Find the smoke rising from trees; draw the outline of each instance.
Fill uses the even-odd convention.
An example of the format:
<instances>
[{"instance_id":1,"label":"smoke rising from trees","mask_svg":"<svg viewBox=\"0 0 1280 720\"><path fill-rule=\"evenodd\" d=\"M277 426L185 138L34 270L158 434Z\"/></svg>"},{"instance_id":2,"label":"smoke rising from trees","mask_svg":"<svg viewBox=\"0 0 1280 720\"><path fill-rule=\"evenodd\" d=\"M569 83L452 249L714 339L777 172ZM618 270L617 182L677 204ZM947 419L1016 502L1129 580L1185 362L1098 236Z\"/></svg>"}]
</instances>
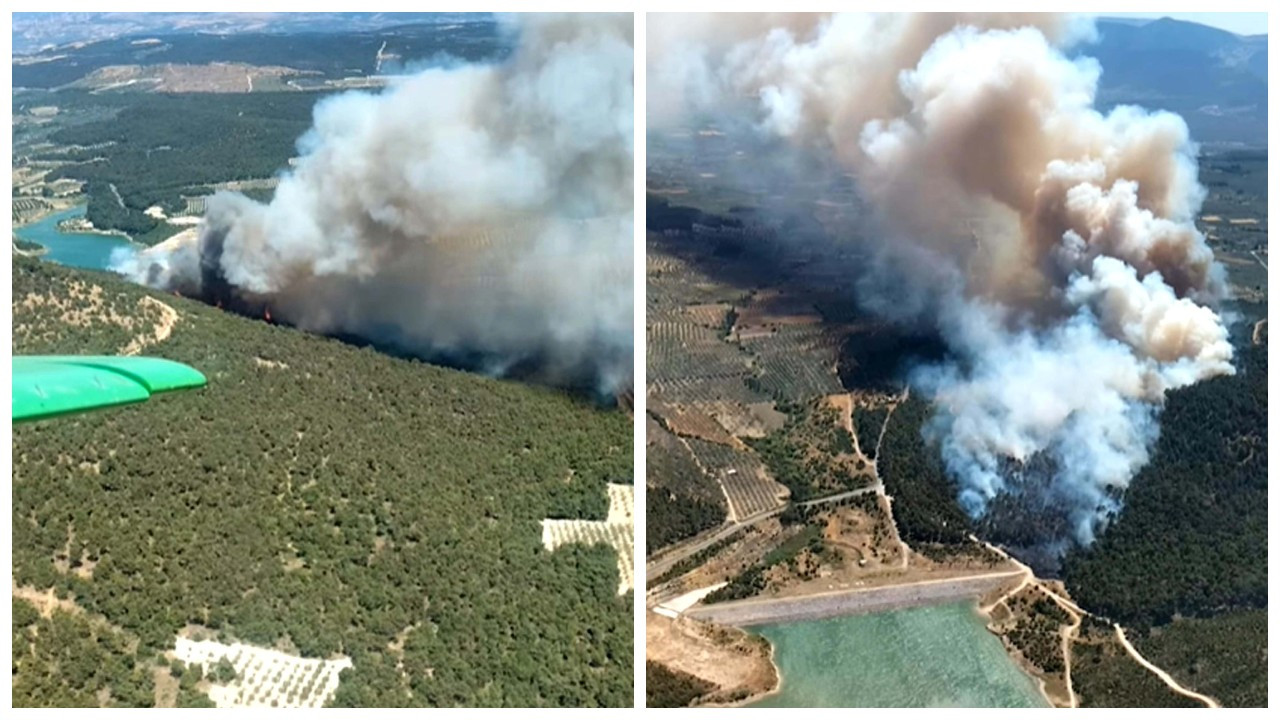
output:
<instances>
[{"instance_id":1,"label":"smoke rising from trees","mask_svg":"<svg viewBox=\"0 0 1280 720\"><path fill-rule=\"evenodd\" d=\"M1093 59L1068 57L1063 48L1092 34L1087 22L1055 15L846 15L655 17L648 23L650 124L675 123L706 111L745 117L764 135L784 139L798 151L833 156L850 171L875 216L874 260L850 282L861 302L891 320L929 323L949 346L950 360L913 370L911 384L934 398L935 415L925 430L961 487L959 501L974 517L983 517L997 499L1020 496L1036 507L1052 506L1069 539L1087 545L1116 510L1124 487L1147 461L1158 432L1158 414L1166 391L1234 371L1226 327L1214 306L1226 296L1225 274L1193 221L1206 194L1197 181L1196 152L1184 121L1175 114L1123 106L1101 113L1094 104L1101 68Z\"/></svg>"},{"instance_id":2,"label":"smoke rising from trees","mask_svg":"<svg viewBox=\"0 0 1280 720\"><path fill-rule=\"evenodd\" d=\"M297 164L283 175L271 203L263 204L231 192L211 196L197 242L155 249L120 260L117 269L141 282L222 303L243 312L261 312L305 330L370 340L424 357L452 361L496 374L509 374L612 392L630 383L632 356L633 179L632 21L630 15L519 15L502 20L517 42L511 56L495 64L457 64L429 69L399 80L382 92L347 92L317 102L312 129L299 140Z\"/></svg>"}]
</instances>

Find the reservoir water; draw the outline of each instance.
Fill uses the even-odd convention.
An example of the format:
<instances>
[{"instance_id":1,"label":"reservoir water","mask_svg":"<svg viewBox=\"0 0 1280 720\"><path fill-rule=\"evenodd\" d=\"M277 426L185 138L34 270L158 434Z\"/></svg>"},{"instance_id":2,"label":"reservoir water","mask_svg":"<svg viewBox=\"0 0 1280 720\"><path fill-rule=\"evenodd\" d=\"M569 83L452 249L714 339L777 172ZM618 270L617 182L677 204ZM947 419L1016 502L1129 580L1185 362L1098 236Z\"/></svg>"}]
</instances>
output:
<instances>
[{"instance_id":1,"label":"reservoir water","mask_svg":"<svg viewBox=\"0 0 1280 720\"><path fill-rule=\"evenodd\" d=\"M84 205L50 215L35 223L21 227L15 228L14 232L19 238L44 245L49 250L40 258L75 267L103 270L108 268L112 251L117 248L132 246L128 240L120 236L89 233L64 233L56 227L61 220L84 216L86 209Z\"/></svg>"},{"instance_id":2,"label":"reservoir water","mask_svg":"<svg viewBox=\"0 0 1280 720\"><path fill-rule=\"evenodd\" d=\"M986 630L984 621L970 601L952 604L814 621L752 627L772 643L782 678L782 691L752 704L756 707L1047 707L1035 681L1021 670L1007 654L999 639Z\"/></svg>"}]
</instances>

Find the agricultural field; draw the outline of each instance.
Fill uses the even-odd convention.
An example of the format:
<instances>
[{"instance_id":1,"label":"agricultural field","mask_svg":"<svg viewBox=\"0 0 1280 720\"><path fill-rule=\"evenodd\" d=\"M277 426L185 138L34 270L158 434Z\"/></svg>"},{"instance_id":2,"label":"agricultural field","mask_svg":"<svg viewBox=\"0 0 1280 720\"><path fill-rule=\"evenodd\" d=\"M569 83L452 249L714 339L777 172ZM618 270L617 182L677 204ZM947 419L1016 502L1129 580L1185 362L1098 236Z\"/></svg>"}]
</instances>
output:
<instances>
[{"instance_id":1,"label":"agricultural field","mask_svg":"<svg viewBox=\"0 0 1280 720\"><path fill-rule=\"evenodd\" d=\"M746 303L750 292L703 275L687 260L661 251L659 235L651 234L648 258L648 364L650 429L650 503L648 551L652 551L715 526L721 520L734 523L782 508L786 493L739 437L759 437L786 418L776 411L773 400L753 384L755 358L736 337L734 330L738 307Z\"/></svg>"},{"instance_id":2,"label":"agricultural field","mask_svg":"<svg viewBox=\"0 0 1280 720\"><path fill-rule=\"evenodd\" d=\"M646 419L647 429L647 448L648 486L646 516L647 527L646 546L648 553L720 525L728 517L727 501L718 482L706 474L698 464L685 440L668 431L650 414Z\"/></svg>"},{"instance_id":3,"label":"agricultural field","mask_svg":"<svg viewBox=\"0 0 1280 720\"><path fill-rule=\"evenodd\" d=\"M43 199L26 197L15 197L12 203L12 219L14 225L20 225L38 218L50 212L50 204Z\"/></svg>"},{"instance_id":4,"label":"agricultural field","mask_svg":"<svg viewBox=\"0 0 1280 720\"><path fill-rule=\"evenodd\" d=\"M803 401L843 391L836 369L842 337L815 326L790 326L779 328L769 335L741 340L742 347L752 355L754 373L751 381L754 387L780 402Z\"/></svg>"},{"instance_id":5,"label":"agricultural field","mask_svg":"<svg viewBox=\"0 0 1280 720\"><path fill-rule=\"evenodd\" d=\"M205 691L218 708L319 708L328 703L336 693L342 671L353 666L350 658L340 656L334 659L303 658L276 650L238 643L227 644L210 640L195 640L180 636L176 639L172 655L183 664L203 667ZM216 677L216 671L223 662L232 668L225 678Z\"/></svg>"},{"instance_id":6,"label":"agricultural field","mask_svg":"<svg viewBox=\"0 0 1280 720\"><path fill-rule=\"evenodd\" d=\"M684 489L712 483L720 491L725 523L752 522L782 509L786 503L861 487L868 462L859 469L848 451L825 483L800 491L779 481L778 470L763 458L758 445L783 432L800 408L823 397L845 392L839 364L851 327L844 319L829 323L826 312L847 312L842 302L828 294L797 293L776 285L758 283L756 258L742 255L744 247L756 252L779 241L773 232L651 198L647 258L648 405L651 418L667 439L654 442L651 428L649 486L651 495L649 552L710 529L710 512L677 512L675 499L713 503L715 498L696 499ZM840 431L848 444L849 433L830 423L830 431Z\"/></svg>"},{"instance_id":7,"label":"agricultural field","mask_svg":"<svg viewBox=\"0 0 1280 720\"><path fill-rule=\"evenodd\" d=\"M1003 561L991 547L1002 547L1032 566L1063 596L1106 621L1071 629L1069 615L1029 585L992 609L1009 653L1041 677L1055 703L1110 707L1265 706L1267 645L1266 396L1268 265L1267 150L1241 137L1221 137L1237 119L1201 103L1184 115L1198 146L1196 175L1207 193L1194 221L1225 271L1231 298L1216 308L1228 321L1235 373L1168 392L1159 411L1159 435L1125 490L1112 489L1123 504L1088 548L1070 547L1063 556L1035 555L1032 543L1046 516L999 501L979 520L960 507L954 471L943 463L933 419L940 413L926 386L910 386L912 370L953 358L932 321L896 325L881 318L913 314L875 305L877 293L860 293L862 282L878 280L875 211L819 157L798 157L758 134L704 116L679 127L651 129L648 138L649 311L664 323L692 322L710 329L723 308L729 331L716 335L743 354L750 372L741 383L760 400L743 398L730 379L701 380L678 357L690 347L659 333L662 374L650 386L650 407L694 448L723 438L704 422L711 418L790 490L786 508L731 537L722 529L706 532L653 558L663 582L650 593L688 592L729 581L708 600L825 591L834 585L987 571ZM1104 64L1100 97L1155 107L1125 72L1146 64ZM819 401L840 398L853 453L823 435L830 422L814 422ZM1126 650L1114 628L1119 627L1143 655L1193 694L1180 694ZM771 522L783 525L741 564L726 559ZM677 487L680 477L652 478L670 467L650 465L650 486ZM765 406L782 422L748 423ZM1068 657L1062 654L1062 630L1074 633ZM1260 89L1256 77L1228 87ZM969 225L968 231L979 243L985 229Z\"/></svg>"},{"instance_id":8,"label":"agricultural field","mask_svg":"<svg viewBox=\"0 0 1280 720\"><path fill-rule=\"evenodd\" d=\"M572 519L548 519L542 521L542 542L545 549L552 552L564 545L575 543L586 545L603 544L613 548L616 554L619 577L618 594L622 595L634 588L634 497L633 486L611 483L606 486L609 502L608 514L604 522Z\"/></svg>"},{"instance_id":9,"label":"agricultural field","mask_svg":"<svg viewBox=\"0 0 1280 720\"><path fill-rule=\"evenodd\" d=\"M503 58L510 50L510 39L498 30L494 18L484 15L447 23L426 22L287 35L278 27L255 27L240 33L208 35L181 23L159 35L114 37L57 48L45 48L14 58L13 137L14 198L59 199L58 209L87 205L86 219L98 229L119 231L146 245L155 244L177 230L147 210L157 206L166 215L202 216L204 196L221 189L234 189L260 200L270 198L279 172L288 168L298 140L309 127L315 103L336 92L353 88L379 90L410 63L437 62L444 56L474 60ZM14 223L29 222L50 211L38 205L15 203Z\"/></svg>"},{"instance_id":10,"label":"agricultural field","mask_svg":"<svg viewBox=\"0 0 1280 720\"><path fill-rule=\"evenodd\" d=\"M723 489L729 504L731 521L738 522L781 507L785 501L787 490L773 479L759 458L745 447L739 449L726 445L690 438L687 442L700 467L713 478L717 479Z\"/></svg>"},{"instance_id":11,"label":"agricultural field","mask_svg":"<svg viewBox=\"0 0 1280 720\"><path fill-rule=\"evenodd\" d=\"M120 35L53 47L33 48L15 57L13 85L19 88L56 88L83 81L110 68L141 64L156 66L214 66L224 64L290 68L298 74L334 82L401 70L406 62L429 59L444 53L470 61L504 56L510 49L509 39L499 32L493 16L456 14L446 23L425 18L396 22L384 16L360 28L346 19L315 28L291 29L293 23L307 23L307 19L274 18L269 25L247 21L233 32L225 32L226 27L201 28L203 21L191 17L167 25L161 20L154 21L159 27L137 27ZM111 88L117 90L164 92L146 85ZM243 92L246 86L242 73L238 89Z\"/></svg>"}]
</instances>

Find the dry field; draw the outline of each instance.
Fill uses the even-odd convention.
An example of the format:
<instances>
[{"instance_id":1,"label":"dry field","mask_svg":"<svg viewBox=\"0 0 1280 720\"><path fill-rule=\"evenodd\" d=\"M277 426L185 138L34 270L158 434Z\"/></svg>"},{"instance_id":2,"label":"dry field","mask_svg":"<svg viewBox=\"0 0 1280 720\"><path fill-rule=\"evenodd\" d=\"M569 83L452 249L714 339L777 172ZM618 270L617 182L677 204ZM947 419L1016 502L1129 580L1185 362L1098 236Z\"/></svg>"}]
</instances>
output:
<instances>
[{"instance_id":1,"label":"dry field","mask_svg":"<svg viewBox=\"0 0 1280 720\"><path fill-rule=\"evenodd\" d=\"M201 65L177 64L107 66L98 69L72 84L73 87L99 91L126 89L168 93L238 93L287 89L286 78L313 73L280 66L258 66L241 63L210 63Z\"/></svg>"}]
</instances>

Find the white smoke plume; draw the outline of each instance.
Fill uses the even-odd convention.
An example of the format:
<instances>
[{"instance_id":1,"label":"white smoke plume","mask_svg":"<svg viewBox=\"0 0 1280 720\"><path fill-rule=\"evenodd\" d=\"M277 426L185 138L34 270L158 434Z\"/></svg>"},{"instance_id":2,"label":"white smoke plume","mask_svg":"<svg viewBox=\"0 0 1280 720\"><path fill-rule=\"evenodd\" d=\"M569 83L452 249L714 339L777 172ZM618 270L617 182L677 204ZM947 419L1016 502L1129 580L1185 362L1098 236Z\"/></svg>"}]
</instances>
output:
<instances>
[{"instance_id":1,"label":"white smoke plume","mask_svg":"<svg viewBox=\"0 0 1280 720\"><path fill-rule=\"evenodd\" d=\"M307 330L371 340L426 357L448 359L498 374L514 374L612 392L630 383L632 358L633 44L630 14L515 15L502 20L517 42L510 57L494 64L458 64L424 70L376 93L348 92L317 102L313 127L298 143L300 154L267 205L230 192L212 196L196 242L149 251L123 260L116 268L141 282L262 313Z\"/></svg>"},{"instance_id":2,"label":"white smoke plume","mask_svg":"<svg viewBox=\"0 0 1280 720\"><path fill-rule=\"evenodd\" d=\"M798 150L833 156L849 169L876 217L875 257L867 273L851 280L865 304L896 320L929 321L947 344L952 360L914 371L912 383L935 399L936 415L926 430L961 486L960 502L974 517L983 517L998 498L1030 491L1020 468L1047 459L1052 474L1037 495L1051 498L1075 542L1089 544L1107 521L1158 435L1157 414L1167 391L1234 370L1226 328L1213 306L1226 295L1225 276L1193 220L1204 198L1188 128L1178 115L1122 106L1103 114L1093 106L1101 68L1091 58L1070 59L1062 49L1092 33L1087 23L1056 15L651 16L648 24L651 127L709 112L745 114L763 134L791 141Z\"/></svg>"}]
</instances>

